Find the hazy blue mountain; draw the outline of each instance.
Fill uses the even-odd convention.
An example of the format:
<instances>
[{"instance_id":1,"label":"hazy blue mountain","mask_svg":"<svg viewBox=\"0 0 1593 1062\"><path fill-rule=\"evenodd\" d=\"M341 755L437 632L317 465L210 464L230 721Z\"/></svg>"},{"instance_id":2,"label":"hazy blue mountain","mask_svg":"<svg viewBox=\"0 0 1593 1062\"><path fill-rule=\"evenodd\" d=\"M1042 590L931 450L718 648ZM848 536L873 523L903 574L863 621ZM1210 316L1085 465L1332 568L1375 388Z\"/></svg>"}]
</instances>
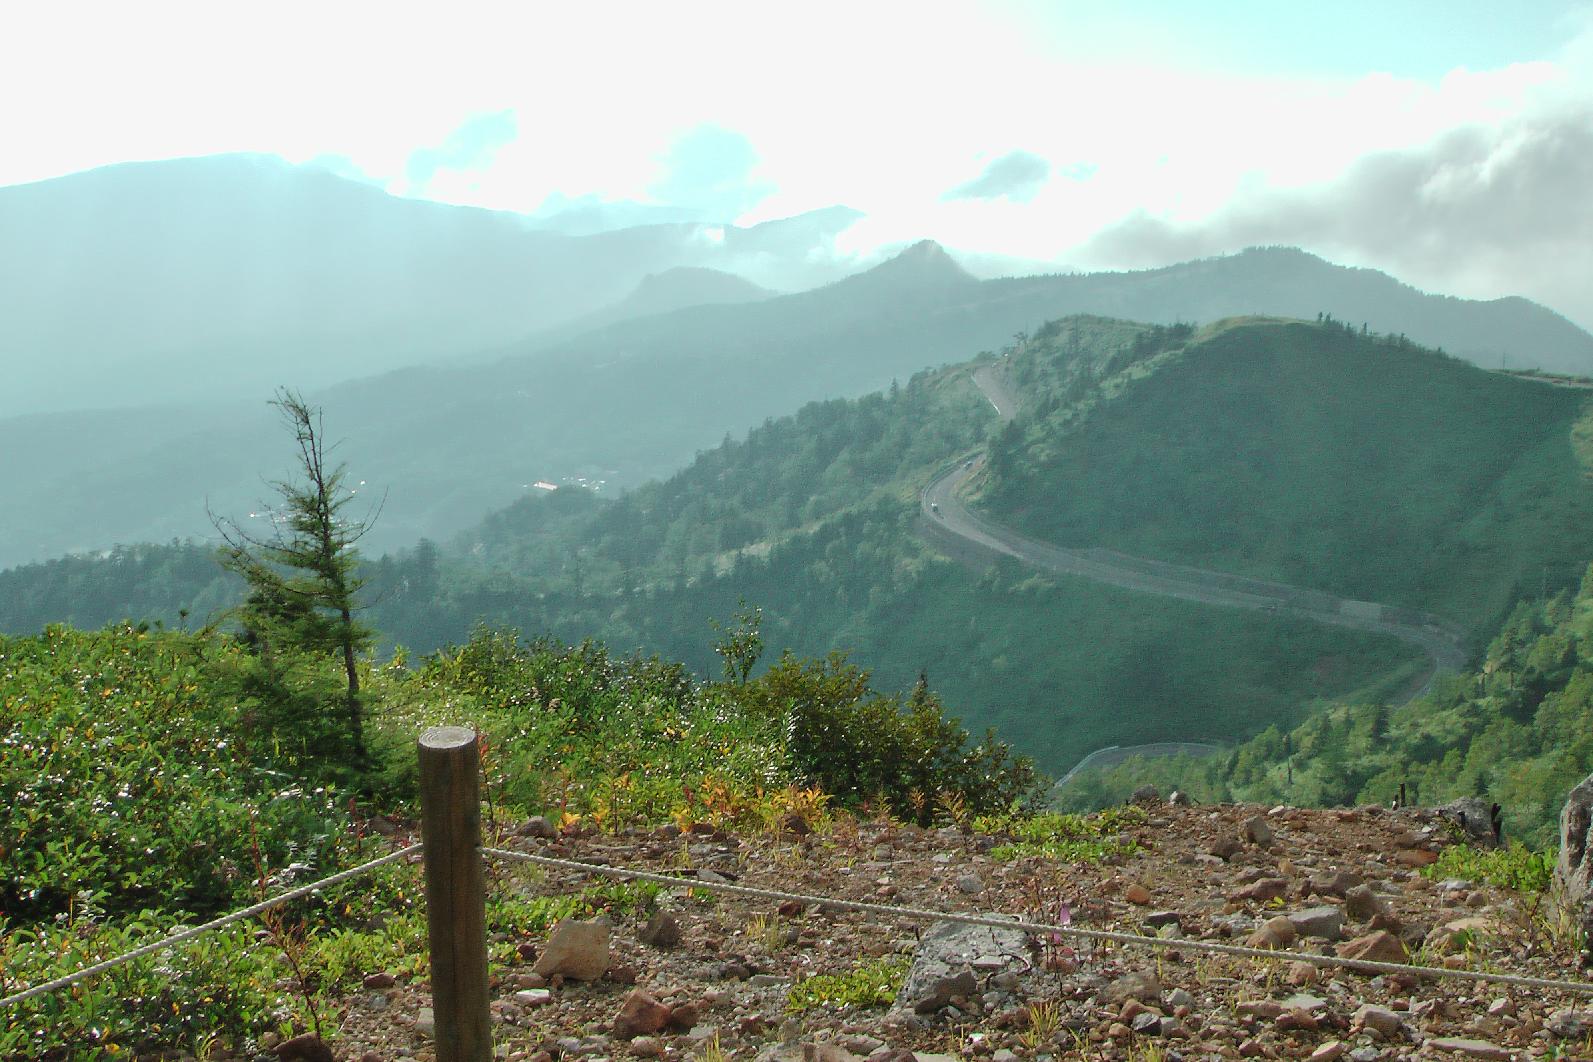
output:
<instances>
[{"instance_id":1,"label":"hazy blue mountain","mask_svg":"<svg viewBox=\"0 0 1593 1062\"><path fill-rule=\"evenodd\" d=\"M645 276L632 292L620 301L547 331L539 338L549 344L630 319L648 317L698 306L739 304L760 301L774 296L776 292L731 273L710 268L682 266ZM490 357L501 357L505 352L493 351ZM473 360L482 360L484 356L478 353Z\"/></svg>"},{"instance_id":2,"label":"hazy blue mountain","mask_svg":"<svg viewBox=\"0 0 1593 1062\"><path fill-rule=\"evenodd\" d=\"M381 548L449 535L521 496L538 480L603 480L609 492L673 473L704 448L816 399L862 395L931 366L960 361L1065 314L1092 311L1170 324L1262 309L1313 319L1319 312L1464 354L1470 341L1483 365L1498 365L1493 340L1509 341L1513 367L1555 350L1593 370L1593 339L1546 310L1515 299L1486 304L1429 296L1368 270L1345 270L1297 251L1258 251L1146 272L976 280L937 244L921 243L872 269L821 288L751 302L688 307L551 340L544 334L494 348L491 356L404 369L311 391L355 476L389 493L373 546ZM289 448L266 416L264 385L238 411L200 406L154 412L0 421L0 448L17 459L0 463L0 566L91 548L207 532L203 501L224 512L245 511L264 491L259 477L280 474ZM750 246L811 225L824 232L846 218L833 212L827 217L808 217L724 234ZM305 385L281 364L271 380Z\"/></svg>"},{"instance_id":3,"label":"hazy blue mountain","mask_svg":"<svg viewBox=\"0 0 1593 1062\"><path fill-rule=\"evenodd\" d=\"M577 236L538 228L519 215L395 197L375 187L266 156L232 155L114 166L0 190L0 362L8 383L0 392L0 416L71 409L252 397L287 379L309 388L508 342L619 302L648 275L683 266L728 266L743 258L792 287L835 279L837 267L815 270L815 246L851 218L833 211L741 230L713 223L654 224Z\"/></svg>"},{"instance_id":4,"label":"hazy blue mountain","mask_svg":"<svg viewBox=\"0 0 1593 1062\"><path fill-rule=\"evenodd\" d=\"M1136 272L1079 274L1063 278L1033 278L1007 282L1014 286L1055 283L1069 294L1068 312L1086 312L1154 322L1201 321L1251 314L1311 319L1323 312L1356 326L1366 322L1371 331L1406 335L1414 341L1442 349L1487 368L1535 368L1553 372L1593 375L1593 336L1553 311L1519 296L1481 301L1425 293L1377 270L1339 266L1293 247L1269 247Z\"/></svg>"}]
</instances>

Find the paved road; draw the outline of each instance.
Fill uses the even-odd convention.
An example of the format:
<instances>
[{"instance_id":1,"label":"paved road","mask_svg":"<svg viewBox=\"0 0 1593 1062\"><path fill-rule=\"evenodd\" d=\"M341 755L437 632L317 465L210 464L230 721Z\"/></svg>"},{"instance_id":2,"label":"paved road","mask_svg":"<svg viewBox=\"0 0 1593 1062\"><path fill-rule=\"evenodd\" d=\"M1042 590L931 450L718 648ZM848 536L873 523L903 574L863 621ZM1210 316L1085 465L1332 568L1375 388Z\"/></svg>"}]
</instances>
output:
<instances>
[{"instance_id":1,"label":"paved road","mask_svg":"<svg viewBox=\"0 0 1593 1062\"><path fill-rule=\"evenodd\" d=\"M1055 783L1055 787L1060 788L1082 771L1094 767L1105 768L1114 766L1134 756L1165 757L1180 755L1199 757L1212 755L1226 751L1221 745L1197 742L1159 742L1147 744L1128 746L1109 746L1096 750L1083 758Z\"/></svg>"},{"instance_id":2,"label":"paved road","mask_svg":"<svg viewBox=\"0 0 1593 1062\"><path fill-rule=\"evenodd\" d=\"M1082 577L1123 589L1208 604L1241 608L1391 636L1420 647L1432 661L1431 669L1408 697L1424 694L1438 672L1461 670L1469 656L1465 632L1435 617L1408 609L1339 597L1319 590L1146 559L1097 548L1066 548L1029 538L969 510L960 500L959 489L983 467L984 455L968 460L933 480L921 493L921 511L932 528L984 553L1008 555L1036 568ZM1018 402L996 366L984 366L974 372L973 380L1004 420L1012 418Z\"/></svg>"}]
</instances>

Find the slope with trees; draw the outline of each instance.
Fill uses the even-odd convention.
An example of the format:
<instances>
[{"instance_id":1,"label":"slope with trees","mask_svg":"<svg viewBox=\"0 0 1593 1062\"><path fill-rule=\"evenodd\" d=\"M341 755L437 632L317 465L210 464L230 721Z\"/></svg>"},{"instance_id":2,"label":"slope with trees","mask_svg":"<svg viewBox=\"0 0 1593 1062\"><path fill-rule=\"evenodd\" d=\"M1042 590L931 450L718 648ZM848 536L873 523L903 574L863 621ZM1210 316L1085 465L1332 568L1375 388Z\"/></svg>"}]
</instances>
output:
<instances>
[{"instance_id":1,"label":"slope with trees","mask_svg":"<svg viewBox=\"0 0 1593 1062\"><path fill-rule=\"evenodd\" d=\"M1131 344L1101 378L1069 378L1075 401L1056 402L1056 374L1068 365L1072 331L1042 335L1013 353L1009 376L1020 393L1033 390L1037 400L994 442L980 502L989 515L1040 539L1068 546L1102 546L1125 553L1285 582L1432 612L1483 635L1528 591L1568 585L1593 553L1593 491L1576 444L1589 393L1490 373L1395 337L1369 335L1329 320L1318 324L1259 321L1200 332L1174 356L1148 360Z\"/></svg>"},{"instance_id":2,"label":"slope with trees","mask_svg":"<svg viewBox=\"0 0 1593 1062\"><path fill-rule=\"evenodd\" d=\"M817 400L862 395L929 367L990 350L1063 314L1092 311L1168 324L1259 311L1309 317L1319 312L1470 355L1491 368L1507 353L1510 365L1593 371L1593 338L1540 307L1514 301L1488 304L1425 295L1380 274L1342 269L1297 251L1265 250L1137 273L976 280L934 245L920 245L867 272L821 289L736 305L700 306L617 323L577 336L544 334L482 350L461 341L470 363L432 364L357 380L311 394L349 433L352 459L372 481L393 487L392 502L371 546L392 549L423 536L441 540L510 502L537 480L601 479L619 489L671 474L718 440ZM0 566L138 541L161 541L205 532L202 498L228 509L247 504L255 485L246 470L271 467L273 428L256 410L221 406L0 419L0 450L22 456L0 467L0 489L26 521L0 514ZM758 231L726 232L728 245L749 243ZM276 352L253 360L256 368L280 364ZM119 440L113 459L106 456L109 437Z\"/></svg>"},{"instance_id":3,"label":"slope with trees","mask_svg":"<svg viewBox=\"0 0 1593 1062\"><path fill-rule=\"evenodd\" d=\"M1408 801L1431 805L1471 795L1501 804L1506 833L1535 847L1553 844L1566 793L1593 770L1593 572L1591 568L1576 587L1519 601L1491 641L1477 667L1439 681L1429 695L1396 707L1374 700L1355 700L1332 706L1294 727L1272 726L1222 757L1202 762L1184 760L1132 761L1107 771L1080 774L1059 795L1071 807L1092 807L1120 799L1141 783L1180 787L1202 799L1320 804L1389 803L1403 794Z\"/></svg>"}]
</instances>

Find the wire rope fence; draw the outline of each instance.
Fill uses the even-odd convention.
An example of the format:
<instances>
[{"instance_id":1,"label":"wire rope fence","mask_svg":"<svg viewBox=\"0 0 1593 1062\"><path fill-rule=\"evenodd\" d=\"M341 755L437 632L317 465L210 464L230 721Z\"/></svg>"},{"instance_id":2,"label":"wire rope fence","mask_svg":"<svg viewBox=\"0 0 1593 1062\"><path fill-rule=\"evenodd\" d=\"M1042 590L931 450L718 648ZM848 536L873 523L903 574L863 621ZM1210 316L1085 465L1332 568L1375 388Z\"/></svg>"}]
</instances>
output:
<instances>
[{"instance_id":1,"label":"wire rope fence","mask_svg":"<svg viewBox=\"0 0 1593 1062\"><path fill-rule=\"evenodd\" d=\"M419 855L424 868L427 932L437 1062L487 1062L493 1055L485 913L485 861L490 860L529 864L586 875L680 886L750 899L798 903L898 920L951 923L1019 931L1046 939L1209 954L1263 962L1288 961L1377 975L1399 974L1593 996L1593 983L1474 969L1422 965L1251 947L1197 939L1165 937L1024 920L1020 917L969 913L866 901L678 876L483 845L481 829L480 748L477 733L466 727L435 727L422 734L418 742L422 818L421 841L199 925L174 931L165 938L1 998L0 1010L61 990L135 960L176 947L299 898L363 876L384 865Z\"/></svg>"}]
</instances>

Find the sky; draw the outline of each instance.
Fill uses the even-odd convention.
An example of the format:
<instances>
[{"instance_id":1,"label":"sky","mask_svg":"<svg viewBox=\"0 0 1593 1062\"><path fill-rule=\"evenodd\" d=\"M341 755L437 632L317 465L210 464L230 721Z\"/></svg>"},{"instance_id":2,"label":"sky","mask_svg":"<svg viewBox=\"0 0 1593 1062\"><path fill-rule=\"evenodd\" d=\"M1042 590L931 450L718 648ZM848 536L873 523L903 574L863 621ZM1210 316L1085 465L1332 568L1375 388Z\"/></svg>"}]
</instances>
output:
<instances>
[{"instance_id":1,"label":"sky","mask_svg":"<svg viewBox=\"0 0 1593 1062\"><path fill-rule=\"evenodd\" d=\"M842 203L867 215L841 237L840 253L859 255L919 238L1053 268L1140 268L1262 244L1297 244L1341 263L1381 268L1425 289L1473 297L1527 294L1593 329L1593 8L1593 0L1360 2L1310 5L1264 2L894 2L533 4L529 3L71 3L12 5L0 18L0 186L119 162L240 151L272 153L381 185L395 194L536 214L576 206L617 206L620 216L687 217L748 224Z\"/></svg>"}]
</instances>

